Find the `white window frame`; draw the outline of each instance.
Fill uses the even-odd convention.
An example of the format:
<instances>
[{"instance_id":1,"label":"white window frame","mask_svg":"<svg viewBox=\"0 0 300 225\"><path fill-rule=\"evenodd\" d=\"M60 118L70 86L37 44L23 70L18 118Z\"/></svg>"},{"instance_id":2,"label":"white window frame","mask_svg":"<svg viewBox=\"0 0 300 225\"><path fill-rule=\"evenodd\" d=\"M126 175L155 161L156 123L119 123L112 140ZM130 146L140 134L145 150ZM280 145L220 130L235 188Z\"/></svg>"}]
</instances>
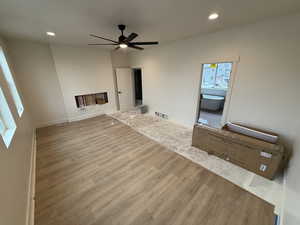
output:
<instances>
[{"instance_id":1,"label":"white window frame","mask_svg":"<svg viewBox=\"0 0 300 225\"><path fill-rule=\"evenodd\" d=\"M15 82L12 75L11 71L6 59L3 48L0 45L0 65L2 69L3 74L9 88L11 94L13 98L14 103L16 107L19 117L21 117L24 111L24 108L18 91L16 87Z\"/></svg>"},{"instance_id":2,"label":"white window frame","mask_svg":"<svg viewBox=\"0 0 300 225\"><path fill-rule=\"evenodd\" d=\"M6 126L4 122L4 120L0 114L0 135L3 135L4 134L6 130Z\"/></svg>"},{"instance_id":3,"label":"white window frame","mask_svg":"<svg viewBox=\"0 0 300 225\"><path fill-rule=\"evenodd\" d=\"M210 64L215 63L213 64L220 63L224 63L229 62L233 63L232 65L232 69L230 78L229 85L226 96L226 99L223 111L223 113L221 121L221 125L224 125L227 121L228 123L229 114L229 110L231 101L231 97L234 89L234 85L236 77L237 69L240 60L240 56L235 56L233 57L223 57L209 58L200 62L201 68L201 74L199 77L199 83L200 85L198 91L198 95L197 102L195 102L195 103L197 107L195 113L195 124L198 123L199 116L200 110L200 97L201 93L202 73L203 65L206 64Z\"/></svg>"},{"instance_id":4,"label":"white window frame","mask_svg":"<svg viewBox=\"0 0 300 225\"><path fill-rule=\"evenodd\" d=\"M7 102L1 87L0 85L0 118L2 123L4 127L4 129L1 129L1 136L6 147L8 148L10 145L14 135L17 127Z\"/></svg>"}]
</instances>

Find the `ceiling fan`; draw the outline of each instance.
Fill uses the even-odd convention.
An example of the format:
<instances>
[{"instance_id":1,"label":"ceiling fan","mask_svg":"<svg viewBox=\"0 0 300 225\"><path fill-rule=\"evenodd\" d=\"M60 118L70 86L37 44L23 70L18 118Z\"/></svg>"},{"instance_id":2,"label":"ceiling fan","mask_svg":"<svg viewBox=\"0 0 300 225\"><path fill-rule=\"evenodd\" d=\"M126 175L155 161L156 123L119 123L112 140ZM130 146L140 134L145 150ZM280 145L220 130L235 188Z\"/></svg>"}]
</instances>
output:
<instances>
[{"instance_id":1,"label":"ceiling fan","mask_svg":"<svg viewBox=\"0 0 300 225\"><path fill-rule=\"evenodd\" d=\"M132 42L132 40L136 38L139 35L135 33L131 33L128 37L124 36L124 31L126 27L125 25L121 24L117 26L122 33L120 37L119 35L118 41L116 41L106 38L102 37L92 34L90 34L90 36L112 42L113 43L107 44L88 44L91 45L109 45L116 46L115 50L119 49L120 48L127 48L127 47L136 49L141 50L145 49L137 45L156 45L160 42L155 41L153 42Z\"/></svg>"}]
</instances>

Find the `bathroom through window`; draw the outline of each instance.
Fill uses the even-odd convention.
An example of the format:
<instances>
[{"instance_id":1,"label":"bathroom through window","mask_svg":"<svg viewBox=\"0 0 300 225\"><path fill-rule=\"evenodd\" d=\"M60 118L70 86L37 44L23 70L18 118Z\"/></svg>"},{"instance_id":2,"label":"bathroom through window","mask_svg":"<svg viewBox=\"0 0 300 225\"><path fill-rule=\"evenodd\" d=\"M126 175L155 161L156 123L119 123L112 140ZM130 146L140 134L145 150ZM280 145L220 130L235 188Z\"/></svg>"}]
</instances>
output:
<instances>
[{"instance_id":1,"label":"bathroom through window","mask_svg":"<svg viewBox=\"0 0 300 225\"><path fill-rule=\"evenodd\" d=\"M233 67L233 63L229 62L220 63L202 64L202 72L200 90L200 98L198 118L198 122L207 125L211 127L220 128L221 126L223 112L227 94L228 90L230 87L230 81Z\"/></svg>"}]
</instances>

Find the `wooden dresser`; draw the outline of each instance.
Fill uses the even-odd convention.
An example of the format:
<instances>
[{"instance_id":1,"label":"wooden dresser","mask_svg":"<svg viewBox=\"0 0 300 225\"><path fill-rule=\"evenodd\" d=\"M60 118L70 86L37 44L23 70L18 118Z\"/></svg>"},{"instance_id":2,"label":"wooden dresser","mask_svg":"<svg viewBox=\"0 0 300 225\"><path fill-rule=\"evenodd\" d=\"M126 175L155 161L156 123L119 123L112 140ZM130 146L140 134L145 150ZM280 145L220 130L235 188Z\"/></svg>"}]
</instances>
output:
<instances>
[{"instance_id":1,"label":"wooden dresser","mask_svg":"<svg viewBox=\"0 0 300 225\"><path fill-rule=\"evenodd\" d=\"M265 142L257 139L222 129L211 128L204 125L196 124L193 131L192 146L196 147L209 153L217 156L228 161L269 179L273 179L277 172L283 165L287 158L286 153L282 145Z\"/></svg>"}]
</instances>

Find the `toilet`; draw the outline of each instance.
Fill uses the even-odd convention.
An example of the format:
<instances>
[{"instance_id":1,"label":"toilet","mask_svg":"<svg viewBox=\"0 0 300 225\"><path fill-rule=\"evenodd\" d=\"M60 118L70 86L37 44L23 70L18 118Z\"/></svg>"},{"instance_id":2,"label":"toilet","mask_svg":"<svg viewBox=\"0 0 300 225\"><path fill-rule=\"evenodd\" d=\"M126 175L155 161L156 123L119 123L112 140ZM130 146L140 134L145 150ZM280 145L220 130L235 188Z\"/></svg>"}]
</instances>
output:
<instances>
[{"instance_id":1,"label":"toilet","mask_svg":"<svg viewBox=\"0 0 300 225\"><path fill-rule=\"evenodd\" d=\"M223 106L225 98L223 96L219 96L213 95L204 94L202 95L201 104L201 109L213 111L219 111Z\"/></svg>"}]
</instances>

